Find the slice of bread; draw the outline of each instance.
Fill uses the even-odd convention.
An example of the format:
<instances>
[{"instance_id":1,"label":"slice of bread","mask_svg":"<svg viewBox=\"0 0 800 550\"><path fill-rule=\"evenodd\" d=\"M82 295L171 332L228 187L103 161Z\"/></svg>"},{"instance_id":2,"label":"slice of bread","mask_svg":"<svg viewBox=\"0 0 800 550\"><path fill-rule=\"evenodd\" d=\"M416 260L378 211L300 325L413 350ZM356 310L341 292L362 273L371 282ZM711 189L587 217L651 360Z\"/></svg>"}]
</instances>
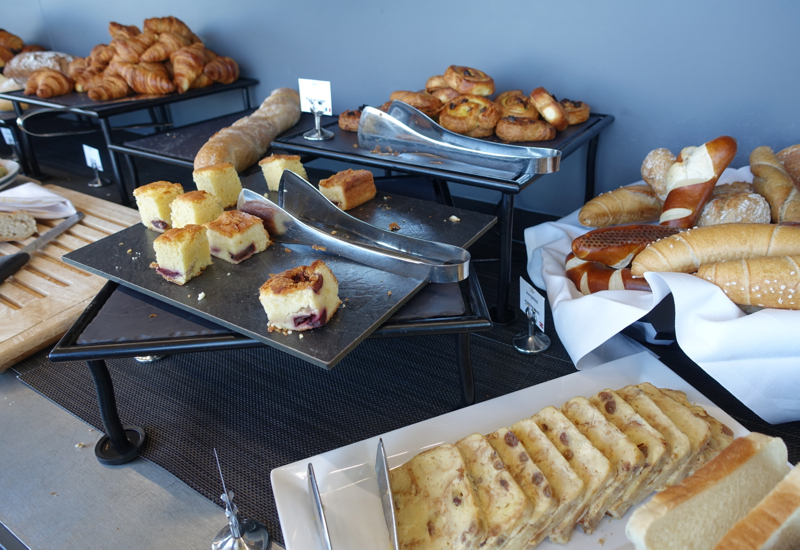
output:
<instances>
[{"instance_id":1,"label":"slice of bread","mask_svg":"<svg viewBox=\"0 0 800 550\"><path fill-rule=\"evenodd\" d=\"M660 550L713 548L735 523L744 516L781 481L788 471L786 446L782 440L752 432L746 437L738 438L715 458L679 484L664 490L634 512L626 526L626 534L637 550Z\"/></svg>"},{"instance_id":2,"label":"slice of bread","mask_svg":"<svg viewBox=\"0 0 800 550\"><path fill-rule=\"evenodd\" d=\"M556 407L548 406L531 417L555 446L586 485L586 491L580 506L585 512L578 517L585 533L591 534L604 516L609 504L607 490L614 480L615 472L610 463L574 425Z\"/></svg>"},{"instance_id":3,"label":"slice of bread","mask_svg":"<svg viewBox=\"0 0 800 550\"><path fill-rule=\"evenodd\" d=\"M508 550L520 550L525 547L534 534L530 524L530 518L534 509L533 504L527 497L506 468L504 463L483 435L475 433L458 441L456 445L462 452L466 460L469 472L477 490L479 504L486 519L488 533L484 547Z\"/></svg>"},{"instance_id":4,"label":"slice of bread","mask_svg":"<svg viewBox=\"0 0 800 550\"><path fill-rule=\"evenodd\" d=\"M537 466L513 431L504 427L488 435L486 438L522 490L535 506L529 520L531 535L526 545L530 548L534 547L547 537L548 528L552 521L558 502L551 487L540 468Z\"/></svg>"},{"instance_id":5,"label":"slice of bread","mask_svg":"<svg viewBox=\"0 0 800 550\"><path fill-rule=\"evenodd\" d=\"M558 505L553 515L550 529L547 534L554 543L564 544L570 540L573 528L585 510L580 506L585 492L585 484L558 450L541 430L533 419L524 419L512 425L511 429L523 445L530 456L543 473L553 490L558 501Z\"/></svg>"},{"instance_id":6,"label":"slice of bread","mask_svg":"<svg viewBox=\"0 0 800 550\"><path fill-rule=\"evenodd\" d=\"M714 550L797 550L800 546L800 468L795 467L764 499L743 518L739 520L714 548Z\"/></svg>"},{"instance_id":7,"label":"slice of bread","mask_svg":"<svg viewBox=\"0 0 800 550\"><path fill-rule=\"evenodd\" d=\"M625 503L629 501L630 494L638 490L642 480L642 470L646 460L643 453L615 426L610 422L585 397L575 397L562 404L561 411L578 429L609 461L615 470L615 476L607 491L607 514L616 519L620 519L627 509Z\"/></svg>"},{"instance_id":8,"label":"slice of bread","mask_svg":"<svg viewBox=\"0 0 800 550\"><path fill-rule=\"evenodd\" d=\"M34 234L37 228L35 218L29 213L25 211L17 211L13 212L0 212L0 241L17 241L29 238Z\"/></svg>"},{"instance_id":9,"label":"slice of bread","mask_svg":"<svg viewBox=\"0 0 800 550\"><path fill-rule=\"evenodd\" d=\"M466 460L460 450L453 444L443 444L418 454L408 462L390 471L390 483L394 499L399 543L400 548L430 549L447 548L454 550L469 550L479 548L486 538L487 533L485 519L479 506L477 493L467 470Z\"/></svg>"}]
</instances>

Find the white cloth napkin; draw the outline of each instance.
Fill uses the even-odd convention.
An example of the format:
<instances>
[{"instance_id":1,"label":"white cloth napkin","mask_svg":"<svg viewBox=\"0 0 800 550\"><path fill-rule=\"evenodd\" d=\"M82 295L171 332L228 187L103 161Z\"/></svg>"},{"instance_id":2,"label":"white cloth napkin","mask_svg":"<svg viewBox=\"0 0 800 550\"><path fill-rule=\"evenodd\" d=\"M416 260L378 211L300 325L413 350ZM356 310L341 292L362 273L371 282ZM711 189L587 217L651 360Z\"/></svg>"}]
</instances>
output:
<instances>
[{"instance_id":1,"label":"white cloth napkin","mask_svg":"<svg viewBox=\"0 0 800 550\"><path fill-rule=\"evenodd\" d=\"M20 210L27 211L36 218L43 219L57 219L64 218L76 213L76 209L69 200L34 183L29 182L8 190L0 192L0 211L10 212Z\"/></svg>"},{"instance_id":2,"label":"white cloth napkin","mask_svg":"<svg viewBox=\"0 0 800 550\"><path fill-rule=\"evenodd\" d=\"M618 355L627 343L619 332L645 315L671 292L675 302L675 325L678 344L690 358L763 419L773 424L800 419L800 311L766 309L747 315L729 300L719 288L692 275L675 273L649 273L644 276L654 292L609 291L583 296L565 276L564 259L571 250L571 240L591 229L579 225L576 211L560 220L525 229L525 238L528 254L528 273L535 285L546 289L554 317L555 327L571 358L579 370L600 364L600 358L613 354ZM727 169L718 184L753 180L748 166L737 170Z\"/></svg>"}]
</instances>

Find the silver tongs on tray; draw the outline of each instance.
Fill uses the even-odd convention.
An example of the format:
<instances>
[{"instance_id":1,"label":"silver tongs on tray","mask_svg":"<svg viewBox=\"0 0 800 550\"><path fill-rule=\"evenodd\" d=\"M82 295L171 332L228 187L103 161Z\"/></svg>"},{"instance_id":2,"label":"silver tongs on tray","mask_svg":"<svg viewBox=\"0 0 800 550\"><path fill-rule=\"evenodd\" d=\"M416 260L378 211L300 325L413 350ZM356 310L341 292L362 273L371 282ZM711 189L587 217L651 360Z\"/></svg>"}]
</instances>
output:
<instances>
[{"instance_id":1,"label":"silver tongs on tray","mask_svg":"<svg viewBox=\"0 0 800 550\"><path fill-rule=\"evenodd\" d=\"M344 212L334 205L312 185L292 172L284 171L278 191L280 206L261 195L247 189L241 191L237 205L237 209L262 218L271 240L288 244L302 244L324 248L326 252L339 255L354 261L417 280L443 283L464 280L469 274L470 253L460 247L418 239L386 231L361 221Z\"/></svg>"},{"instance_id":2,"label":"silver tongs on tray","mask_svg":"<svg viewBox=\"0 0 800 550\"><path fill-rule=\"evenodd\" d=\"M555 149L512 145L463 136L445 129L418 110L400 101L393 101L386 113L375 108L365 106L360 119L358 133L359 146L368 150L395 153L412 153L432 156L511 174L522 183L537 175L559 171L561 152Z\"/></svg>"}]
</instances>

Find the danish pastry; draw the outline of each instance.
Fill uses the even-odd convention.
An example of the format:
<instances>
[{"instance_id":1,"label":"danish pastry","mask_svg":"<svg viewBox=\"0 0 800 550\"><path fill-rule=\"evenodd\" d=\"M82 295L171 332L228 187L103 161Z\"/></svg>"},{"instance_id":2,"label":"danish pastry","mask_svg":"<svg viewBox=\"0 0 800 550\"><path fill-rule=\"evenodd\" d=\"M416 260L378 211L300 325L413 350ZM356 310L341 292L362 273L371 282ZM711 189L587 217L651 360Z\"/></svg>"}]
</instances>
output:
<instances>
[{"instance_id":1,"label":"danish pastry","mask_svg":"<svg viewBox=\"0 0 800 550\"><path fill-rule=\"evenodd\" d=\"M590 112L590 107L586 103L579 101L573 101L565 98L560 101L565 113L569 125L579 124L586 121L588 119Z\"/></svg>"},{"instance_id":2,"label":"danish pastry","mask_svg":"<svg viewBox=\"0 0 800 550\"><path fill-rule=\"evenodd\" d=\"M494 100L500 110L503 117L511 117L535 119L539 118L539 113L529 97L524 95L521 90L513 90L502 93Z\"/></svg>"},{"instance_id":3,"label":"danish pastry","mask_svg":"<svg viewBox=\"0 0 800 550\"><path fill-rule=\"evenodd\" d=\"M537 109L543 118L549 122L559 131L563 131L569 124L563 106L543 87L535 88L531 93L531 97Z\"/></svg>"},{"instance_id":4,"label":"danish pastry","mask_svg":"<svg viewBox=\"0 0 800 550\"><path fill-rule=\"evenodd\" d=\"M439 122L443 127L454 132L472 137L484 137L492 135L497 124L501 117L500 111L492 101L484 97L476 95L463 95L454 99L445 105L440 113Z\"/></svg>"},{"instance_id":5,"label":"danish pastry","mask_svg":"<svg viewBox=\"0 0 800 550\"><path fill-rule=\"evenodd\" d=\"M430 93L434 90L448 87L448 85L444 75L437 75L431 77L427 80L425 90Z\"/></svg>"},{"instance_id":6,"label":"danish pastry","mask_svg":"<svg viewBox=\"0 0 800 550\"><path fill-rule=\"evenodd\" d=\"M348 110L341 113L338 120L338 124L341 129L346 131L357 132L363 107L353 110Z\"/></svg>"},{"instance_id":7,"label":"danish pastry","mask_svg":"<svg viewBox=\"0 0 800 550\"><path fill-rule=\"evenodd\" d=\"M514 116L509 116L501 119L497 124L495 131L496 135L504 141L512 142L545 141L554 139L556 135L556 128L546 121L537 119L527 118L518 118Z\"/></svg>"},{"instance_id":8,"label":"danish pastry","mask_svg":"<svg viewBox=\"0 0 800 550\"><path fill-rule=\"evenodd\" d=\"M440 100L444 104L459 96L459 92L452 88L447 87L443 87L429 91L430 94Z\"/></svg>"},{"instance_id":9,"label":"danish pastry","mask_svg":"<svg viewBox=\"0 0 800 550\"><path fill-rule=\"evenodd\" d=\"M390 95L390 101L401 101L421 111L425 114L431 116L438 112L442 107L442 102L437 98L426 92L396 91Z\"/></svg>"},{"instance_id":10,"label":"danish pastry","mask_svg":"<svg viewBox=\"0 0 800 550\"><path fill-rule=\"evenodd\" d=\"M456 90L462 94L469 94L481 96L491 96L495 91L495 85L493 79L485 73L479 70L467 67L451 65L445 72L444 77L447 86Z\"/></svg>"}]
</instances>

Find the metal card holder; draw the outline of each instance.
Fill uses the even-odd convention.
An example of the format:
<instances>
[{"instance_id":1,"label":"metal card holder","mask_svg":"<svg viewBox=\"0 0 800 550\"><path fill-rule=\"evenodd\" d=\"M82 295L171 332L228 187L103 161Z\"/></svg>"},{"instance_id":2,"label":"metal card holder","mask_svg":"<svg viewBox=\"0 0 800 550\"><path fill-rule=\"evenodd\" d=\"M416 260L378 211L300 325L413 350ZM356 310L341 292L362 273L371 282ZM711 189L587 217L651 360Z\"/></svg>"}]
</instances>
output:
<instances>
[{"instance_id":1,"label":"metal card holder","mask_svg":"<svg viewBox=\"0 0 800 550\"><path fill-rule=\"evenodd\" d=\"M386 113L375 108L365 106L360 119L358 133L359 146L367 149L392 153L411 153L436 157L498 171L522 182L526 181L539 174L545 174L559 171L561 152L555 149L512 145L468 137L446 130L420 111L400 101L393 101Z\"/></svg>"}]
</instances>

